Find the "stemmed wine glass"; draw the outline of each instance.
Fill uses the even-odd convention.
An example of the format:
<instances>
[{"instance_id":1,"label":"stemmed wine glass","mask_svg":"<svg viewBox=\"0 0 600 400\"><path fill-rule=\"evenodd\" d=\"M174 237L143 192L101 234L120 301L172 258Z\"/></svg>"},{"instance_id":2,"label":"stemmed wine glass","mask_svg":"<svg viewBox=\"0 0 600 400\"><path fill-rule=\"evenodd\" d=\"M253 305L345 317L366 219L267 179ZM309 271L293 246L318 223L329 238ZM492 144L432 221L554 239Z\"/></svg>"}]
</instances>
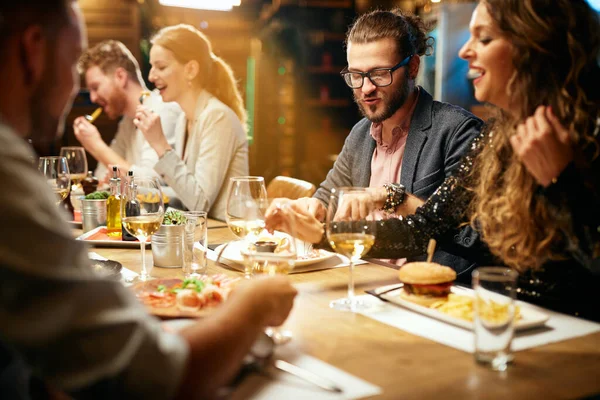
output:
<instances>
[{"instance_id":1,"label":"stemmed wine glass","mask_svg":"<svg viewBox=\"0 0 600 400\"><path fill-rule=\"evenodd\" d=\"M160 185L156 179L150 178L135 178L126 189L121 204L121 219L123 227L132 235L136 237L140 243L142 262L142 267L140 275L136 279L136 281L146 281L150 279L151 265L149 269L146 267L145 250L147 239L159 229L162 223L165 210L164 209L163 197Z\"/></svg>"},{"instance_id":2,"label":"stemmed wine glass","mask_svg":"<svg viewBox=\"0 0 600 400\"><path fill-rule=\"evenodd\" d=\"M279 213L282 214L280 231L269 232L265 230L260 233L259 240L249 244L241 252L244 264L252 269L252 275L255 276L263 274L271 276L276 275L287 275L294 269L297 258L297 245L295 219L286 216L290 213L290 207L286 199L280 199L271 204L269 208L269 212L275 214ZM276 327L268 327L265 332L273 339L275 344L283 344L288 342L292 337L291 331Z\"/></svg>"},{"instance_id":3,"label":"stemmed wine glass","mask_svg":"<svg viewBox=\"0 0 600 400\"><path fill-rule=\"evenodd\" d=\"M87 162L86 154L84 148L79 146L69 146L61 148L60 155L66 158L69 169L71 176L72 181L74 186L79 184L86 176L88 167Z\"/></svg>"},{"instance_id":4,"label":"stemmed wine glass","mask_svg":"<svg viewBox=\"0 0 600 400\"><path fill-rule=\"evenodd\" d=\"M335 309L355 312L370 308L367 304L356 299L354 292L354 264L367 254L375 241L376 229L376 222L370 213L362 218L353 218L352 214L357 215L357 206L364 210L374 210L373 204L367 188L351 187L332 188L326 221L326 230L327 238L331 246L336 252L349 259L349 273L348 298L332 301L329 306Z\"/></svg>"},{"instance_id":5,"label":"stemmed wine glass","mask_svg":"<svg viewBox=\"0 0 600 400\"><path fill-rule=\"evenodd\" d=\"M66 158L71 177L71 190L68 197L73 209L74 214L80 211L81 208L80 201L76 195L83 195L83 191L81 187L80 183L86 176L88 167L86 154L84 148L79 146L66 146L61 148L60 155ZM74 219L77 220L77 217L74 215Z\"/></svg>"},{"instance_id":6,"label":"stemmed wine glass","mask_svg":"<svg viewBox=\"0 0 600 400\"><path fill-rule=\"evenodd\" d=\"M228 226L233 233L248 244L254 243L265 227L265 214L268 204L266 188L263 177L253 176L243 176L230 178L230 188L228 197L226 218ZM249 265L245 265L245 277L250 278L252 272Z\"/></svg>"},{"instance_id":7,"label":"stemmed wine glass","mask_svg":"<svg viewBox=\"0 0 600 400\"><path fill-rule=\"evenodd\" d=\"M51 156L49 157L40 157L38 163L38 169L44 176L49 185L56 195L57 197L56 203L57 207L68 196L70 189L70 174L66 158L58 156Z\"/></svg>"}]
</instances>

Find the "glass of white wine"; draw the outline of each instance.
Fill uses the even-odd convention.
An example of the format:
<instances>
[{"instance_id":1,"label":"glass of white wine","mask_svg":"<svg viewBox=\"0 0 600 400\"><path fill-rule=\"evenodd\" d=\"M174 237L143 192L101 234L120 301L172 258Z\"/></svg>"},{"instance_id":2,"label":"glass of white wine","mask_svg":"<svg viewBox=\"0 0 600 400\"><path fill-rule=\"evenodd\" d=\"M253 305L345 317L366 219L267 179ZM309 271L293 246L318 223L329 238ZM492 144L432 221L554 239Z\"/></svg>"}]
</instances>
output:
<instances>
[{"instance_id":1,"label":"glass of white wine","mask_svg":"<svg viewBox=\"0 0 600 400\"><path fill-rule=\"evenodd\" d=\"M332 189L326 220L326 230L327 238L331 246L336 252L349 260L349 273L348 296L343 299L332 301L329 306L335 309L354 312L368 309L369 305L356 299L354 291L354 269L355 263L368 253L375 241L376 233L376 221L369 215L365 218L354 220L350 217L348 210L358 206L357 199L361 199L360 207L367 210L373 210L373 204L366 204L371 201L367 188L351 187L341 187Z\"/></svg>"},{"instance_id":2,"label":"glass of white wine","mask_svg":"<svg viewBox=\"0 0 600 400\"><path fill-rule=\"evenodd\" d=\"M84 148L80 146L66 146L61 148L60 155L66 158L70 173L71 179L71 189L69 195L69 203L73 206L74 220L77 219L75 215L76 213L80 213L81 207L81 202L78 196L83 195L83 190L80 183L86 176L88 167L86 154Z\"/></svg>"},{"instance_id":3,"label":"glass of white wine","mask_svg":"<svg viewBox=\"0 0 600 400\"><path fill-rule=\"evenodd\" d=\"M56 202L57 206L68 197L70 189L70 174L68 164L65 157L55 156L51 156L49 157L40 157L38 163L38 168L57 197Z\"/></svg>"},{"instance_id":4,"label":"glass of white wine","mask_svg":"<svg viewBox=\"0 0 600 400\"><path fill-rule=\"evenodd\" d=\"M249 243L247 247L241 251L244 264L252 269L252 276L267 275L271 276L278 275L286 275L293 271L297 260L297 242L295 238L296 234L294 219L289 217L285 217L285 214L290 212L288 203L284 200L270 206L273 213L283 213L281 231L269 232L265 230L261 232L257 240L253 243ZM288 342L292 337L291 331L286 329L275 327L268 327L266 332L273 340L277 344L283 344Z\"/></svg>"},{"instance_id":5,"label":"glass of white wine","mask_svg":"<svg viewBox=\"0 0 600 400\"><path fill-rule=\"evenodd\" d=\"M165 210L164 209L163 196L159 182L155 179L149 178L134 178L125 192L121 204L121 219L123 227L132 235L139 239L142 258L142 265L141 272L135 281L146 281L151 279L150 273L152 266L148 269L146 265L145 253L146 241L152 235L159 229L162 223Z\"/></svg>"},{"instance_id":6,"label":"glass of white wine","mask_svg":"<svg viewBox=\"0 0 600 400\"><path fill-rule=\"evenodd\" d=\"M86 154L84 148L79 146L67 146L61 148L60 155L61 156L66 158L70 173L73 186L77 186L86 176L88 167L87 162Z\"/></svg>"},{"instance_id":7,"label":"glass of white wine","mask_svg":"<svg viewBox=\"0 0 600 400\"><path fill-rule=\"evenodd\" d=\"M243 176L230 178L230 188L228 197L226 218L229 228L236 236L245 241L245 245L251 244L258 240L259 236L265 227L265 213L267 209L268 203L266 188L263 177L253 176ZM252 272L249 266L245 264L245 277L250 278Z\"/></svg>"}]
</instances>

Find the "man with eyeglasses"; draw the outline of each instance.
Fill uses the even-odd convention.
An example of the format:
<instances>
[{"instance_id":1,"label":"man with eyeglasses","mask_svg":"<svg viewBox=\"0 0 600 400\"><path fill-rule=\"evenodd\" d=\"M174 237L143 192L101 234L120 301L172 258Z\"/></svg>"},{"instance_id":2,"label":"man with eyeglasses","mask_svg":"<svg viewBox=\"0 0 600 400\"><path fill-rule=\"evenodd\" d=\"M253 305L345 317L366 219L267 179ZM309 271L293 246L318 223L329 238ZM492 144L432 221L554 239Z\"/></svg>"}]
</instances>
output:
<instances>
[{"instance_id":1,"label":"man with eyeglasses","mask_svg":"<svg viewBox=\"0 0 600 400\"><path fill-rule=\"evenodd\" d=\"M433 100L431 95L415 84L422 56L430 54L432 38L427 34L427 26L417 17L395 9L390 11L378 10L367 13L358 18L348 32L346 41L348 66L340 73L346 84L353 89L354 98L364 118L353 127L332 169L313 197L296 200L296 205L320 219L324 219L332 188L341 186L386 187L389 201L394 207L383 207L388 211L403 215L410 214L431 195L459 163L468 150L471 142L479 133L483 122L462 108ZM462 258L437 250L433 261L453 267L459 273L470 269L475 265ZM458 246L468 246L475 241L476 233L468 227L453 239ZM379 217L386 217L382 212Z\"/></svg>"}]
</instances>

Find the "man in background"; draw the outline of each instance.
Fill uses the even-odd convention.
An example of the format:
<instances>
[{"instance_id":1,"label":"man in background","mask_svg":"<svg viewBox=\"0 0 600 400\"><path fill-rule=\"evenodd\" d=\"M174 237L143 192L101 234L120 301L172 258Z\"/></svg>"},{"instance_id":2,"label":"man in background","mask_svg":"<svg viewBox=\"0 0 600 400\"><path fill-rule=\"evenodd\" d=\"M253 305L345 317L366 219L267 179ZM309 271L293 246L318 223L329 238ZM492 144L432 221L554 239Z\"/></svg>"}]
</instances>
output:
<instances>
[{"instance_id":1,"label":"man in background","mask_svg":"<svg viewBox=\"0 0 600 400\"><path fill-rule=\"evenodd\" d=\"M391 215L409 215L442 184L457 166L468 150L471 142L479 133L482 121L462 108L433 100L430 94L415 83L420 65L420 57L430 54L432 40L424 23L416 16L395 9L390 11L378 10L364 14L358 18L348 32L346 41L348 66L342 73L345 82L353 91L354 98L364 118L353 127L333 167L312 198L304 198L296 201L296 205L319 219L324 219L332 188L350 186L379 188L388 183L389 198L401 198L406 200ZM438 249L434 256L434 261L454 268L459 273L472 268L475 264ZM458 245L470 243L476 233L470 229L465 229L455 239Z\"/></svg>"},{"instance_id":2,"label":"man in background","mask_svg":"<svg viewBox=\"0 0 600 400\"><path fill-rule=\"evenodd\" d=\"M76 118L73 126L75 135L82 145L99 163L94 173L100 180L107 181L107 166L118 165L121 171L134 170L134 176L158 176L153 167L159 161L156 153L147 142L141 132L137 130L133 122L137 106L143 98L144 105L161 117L162 128L169 144L175 145L175 125L178 117L182 111L176 103L164 103L159 93L155 91L149 92L146 87L137 61L123 43L115 40L107 40L98 44L84 53L79 62L79 69L85 78L86 85L90 93L91 101L102 107L105 114L112 120L120 118L117 132L110 146L104 142L97 128L84 117ZM143 91L149 96L141 96Z\"/></svg>"},{"instance_id":3,"label":"man in background","mask_svg":"<svg viewBox=\"0 0 600 400\"><path fill-rule=\"evenodd\" d=\"M54 142L64 127L64 118L78 89L76 64L86 40L80 9L74 0L21 0L0 3L0 91L9 95L0 97L0 213L4 229L0 230L0 399L48 398L48 390L65 392L76 398L134 399L207 398L233 377L257 336L268 326L279 326L289 314L296 291L285 277L275 277L250 281L235 288L228 300L208 319L202 320L175 334L165 332L158 321L149 315L131 292L118 282L98 278L91 269L86 245L73 239L72 233L55 204L55 197L45 180L31 163L32 149L25 139L30 133L36 143Z\"/></svg>"}]
</instances>

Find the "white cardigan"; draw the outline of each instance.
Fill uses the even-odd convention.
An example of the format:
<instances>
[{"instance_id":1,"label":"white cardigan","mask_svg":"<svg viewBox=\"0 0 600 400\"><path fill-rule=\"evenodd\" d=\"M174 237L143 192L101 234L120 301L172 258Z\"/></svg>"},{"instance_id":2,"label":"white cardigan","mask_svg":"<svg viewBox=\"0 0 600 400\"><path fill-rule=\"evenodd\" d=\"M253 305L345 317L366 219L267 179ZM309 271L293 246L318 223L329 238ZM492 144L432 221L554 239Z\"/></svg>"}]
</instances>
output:
<instances>
[{"instance_id":1,"label":"white cardigan","mask_svg":"<svg viewBox=\"0 0 600 400\"><path fill-rule=\"evenodd\" d=\"M195 119L192 123L184 155L183 148L187 122L185 114L181 115L177 122L175 151L168 151L159 159L154 168L169 186L174 190L178 197L189 210L207 211L210 217L225 220L230 177L249 175L248 156L248 147L245 130L235 112L204 89L198 98L195 114Z\"/></svg>"}]
</instances>

